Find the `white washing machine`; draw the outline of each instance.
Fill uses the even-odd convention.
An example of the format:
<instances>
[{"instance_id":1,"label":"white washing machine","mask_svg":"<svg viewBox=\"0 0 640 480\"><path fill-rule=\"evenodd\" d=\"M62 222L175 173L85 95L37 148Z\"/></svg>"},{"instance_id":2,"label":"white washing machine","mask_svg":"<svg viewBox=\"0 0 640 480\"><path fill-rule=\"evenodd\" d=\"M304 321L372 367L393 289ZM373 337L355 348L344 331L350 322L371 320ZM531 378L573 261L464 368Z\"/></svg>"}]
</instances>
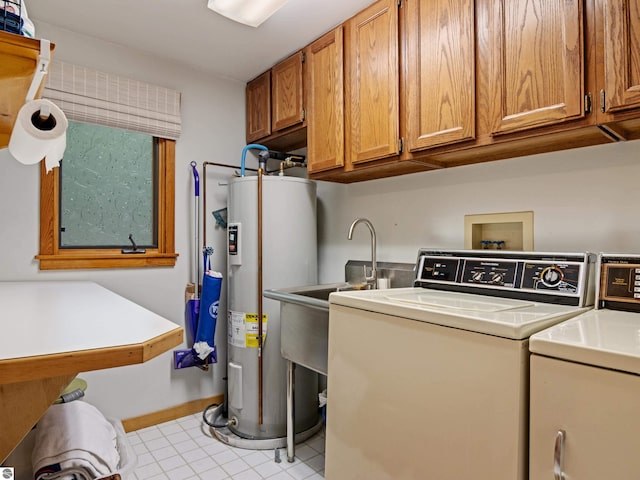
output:
<instances>
[{"instance_id":1,"label":"white washing machine","mask_svg":"<svg viewBox=\"0 0 640 480\"><path fill-rule=\"evenodd\" d=\"M534 333L587 311L593 303L592 270L595 256L585 253L568 254L495 251L438 251L422 249L418 256L415 286L411 288L332 293L330 298L325 479L330 480L366 479L507 480L527 479L529 363L528 338Z\"/></svg>"},{"instance_id":2,"label":"white washing machine","mask_svg":"<svg viewBox=\"0 0 640 480\"><path fill-rule=\"evenodd\" d=\"M640 255L602 254L598 258L598 284L596 308L567 321L533 335L530 340L531 360L530 480L547 479L568 480L572 479L589 480L608 478L635 479L640 471L640 416L637 411L640 400Z\"/></svg>"}]
</instances>

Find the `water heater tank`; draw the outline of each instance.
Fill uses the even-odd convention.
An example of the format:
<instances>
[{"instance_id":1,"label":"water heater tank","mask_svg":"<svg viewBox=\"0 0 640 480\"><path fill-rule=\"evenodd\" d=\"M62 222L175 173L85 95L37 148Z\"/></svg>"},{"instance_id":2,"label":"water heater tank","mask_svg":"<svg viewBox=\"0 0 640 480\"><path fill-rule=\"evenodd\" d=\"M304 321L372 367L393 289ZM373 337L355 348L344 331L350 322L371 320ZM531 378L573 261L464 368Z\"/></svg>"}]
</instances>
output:
<instances>
[{"instance_id":1,"label":"water heater tank","mask_svg":"<svg viewBox=\"0 0 640 480\"><path fill-rule=\"evenodd\" d=\"M230 180L228 195L228 392L227 404L229 419L235 419L236 423L228 428L239 437L251 439L286 438L286 361L282 358L280 348L280 302L263 298L263 335L266 331L262 352L263 376L262 409L262 424L259 420L258 330L258 176L244 176ZM305 179L283 176L262 176L262 274L263 290L317 284L316 183ZM296 432L308 431L318 423L318 375L304 368L296 368L295 399Z\"/></svg>"}]
</instances>

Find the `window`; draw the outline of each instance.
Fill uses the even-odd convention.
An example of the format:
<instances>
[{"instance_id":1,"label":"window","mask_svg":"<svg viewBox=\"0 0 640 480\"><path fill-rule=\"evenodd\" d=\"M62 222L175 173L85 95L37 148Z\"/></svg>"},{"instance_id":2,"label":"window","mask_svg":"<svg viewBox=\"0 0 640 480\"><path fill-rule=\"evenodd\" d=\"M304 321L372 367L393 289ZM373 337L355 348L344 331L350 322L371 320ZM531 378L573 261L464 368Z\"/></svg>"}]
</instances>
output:
<instances>
[{"instance_id":1,"label":"window","mask_svg":"<svg viewBox=\"0 0 640 480\"><path fill-rule=\"evenodd\" d=\"M175 222L175 141L179 136L181 127L180 110L180 92L67 63L53 61L50 65L43 97L55 102L70 120L67 135L67 147L61 167L47 172L43 161L41 168L40 230L40 253L37 257L41 270L62 269L174 266L176 261L174 234ZM128 253L133 247L129 235L139 249L134 253Z\"/></svg>"},{"instance_id":2,"label":"window","mask_svg":"<svg viewBox=\"0 0 640 480\"><path fill-rule=\"evenodd\" d=\"M151 135L83 123L69 122L67 133L67 145L63 161L60 166L60 203L59 207L60 229L59 248L132 248L131 241L142 248L157 248L156 216L157 208L156 196L157 188L157 156L156 141Z\"/></svg>"},{"instance_id":3,"label":"window","mask_svg":"<svg viewBox=\"0 0 640 480\"><path fill-rule=\"evenodd\" d=\"M126 232L125 242L118 242L118 248L111 245L89 245L96 237L93 232L89 234L81 232L79 246L74 245L77 240L67 241L67 228L61 222L61 218L66 220L65 214L60 215L60 186L61 168L55 168L47 174L43 163L41 167L40 236L40 253L36 258L40 261L40 270L63 269L136 267L165 266L175 266L176 257L174 241L174 169L175 141L155 138L157 154L157 167L156 176L157 188L155 198L157 209L155 216L155 242L146 240L150 237L132 235L138 246L147 250L142 254L122 254L122 248L128 240L129 231ZM66 232L60 232L63 227Z\"/></svg>"}]
</instances>

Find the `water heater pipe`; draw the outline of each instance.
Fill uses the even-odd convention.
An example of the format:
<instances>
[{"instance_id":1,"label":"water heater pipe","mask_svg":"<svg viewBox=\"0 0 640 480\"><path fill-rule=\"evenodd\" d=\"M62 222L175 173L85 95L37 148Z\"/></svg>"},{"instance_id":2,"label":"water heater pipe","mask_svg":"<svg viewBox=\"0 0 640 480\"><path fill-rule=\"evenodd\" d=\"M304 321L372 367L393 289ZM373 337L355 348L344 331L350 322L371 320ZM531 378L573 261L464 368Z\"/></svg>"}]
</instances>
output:
<instances>
[{"instance_id":1,"label":"water heater pipe","mask_svg":"<svg viewBox=\"0 0 640 480\"><path fill-rule=\"evenodd\" d=\"M261 163L258 169L257 187L258 211L258 270L257 268L258 282L258 424L263 425L263 358L262 354L263 344L263 303L262 294L263 290L262 253L263 248L262 241L262 232L263 224L262 220L263 196L263 164Z\"/></svg>"},{"instance_id":2,"label":"water heater pipe","mask_svg":"<svg viewBox=\"0 0 640 480\"><path fill-rule=\"evenodd\" d=\"M202 215L203 221L203 240L202 244L203 250L207 246L206 238L206 221L208 217L206 204L207 202L207 165L228 168L236 170L240 169L241 167L237 165L205 161L203 164L203 190L202 194L203 198L202 202L203 206L203 211ZM255 169L249 168L245 168L245 170L256 172L258 171Z\"/></svg>"}]
</instances>

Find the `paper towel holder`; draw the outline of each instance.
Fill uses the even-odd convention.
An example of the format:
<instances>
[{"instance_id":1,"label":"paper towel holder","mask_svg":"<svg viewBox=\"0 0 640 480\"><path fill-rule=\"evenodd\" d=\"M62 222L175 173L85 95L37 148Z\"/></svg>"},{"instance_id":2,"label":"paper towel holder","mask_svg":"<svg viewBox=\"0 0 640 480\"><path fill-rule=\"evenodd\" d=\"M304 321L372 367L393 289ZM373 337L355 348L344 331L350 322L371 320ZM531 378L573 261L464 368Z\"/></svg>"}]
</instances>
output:
<instances>
[{"instance_id":1,"label":"paper towel holder","mask_svg":"<svg viewBox=\"0 0 640 480\"><path fill-rule=\"evenodd\" d=\"M50 118L51 114L50 104L43 104L40 109L40 111L39 116L41 120L44 120ZM49 128L51 129L55 127L55 121L54 119L54 124Z\"/></svg>"},{"instance_id":2,"label":"paper towel holder","mask_svg":"<svg viewBox=\"0 0 640 480\"><path fill-rule=\"evenodd\" d=\"M42 82L44 76L48 73L48 69L51 57L50 54L50 41L45 39L40 39L40 51L38 59L38 67L35 73L26 96L26 102L29 102L35 99L35 96Z\"/></svg>"},{"instance_id":3,"label":"paper towel holder","mask_svg":"<svg viewBox=\"0 0 640 480\"><path fill-rule=\"evenodd\" d=\"M57 125L57 121L54 115L51 115L51 110L49 104L43 103L40 108L40 110L33 113L31 117L31 122L33 126L42 131L50 131L54 129Z\"/></svg>"}]
</instances>

